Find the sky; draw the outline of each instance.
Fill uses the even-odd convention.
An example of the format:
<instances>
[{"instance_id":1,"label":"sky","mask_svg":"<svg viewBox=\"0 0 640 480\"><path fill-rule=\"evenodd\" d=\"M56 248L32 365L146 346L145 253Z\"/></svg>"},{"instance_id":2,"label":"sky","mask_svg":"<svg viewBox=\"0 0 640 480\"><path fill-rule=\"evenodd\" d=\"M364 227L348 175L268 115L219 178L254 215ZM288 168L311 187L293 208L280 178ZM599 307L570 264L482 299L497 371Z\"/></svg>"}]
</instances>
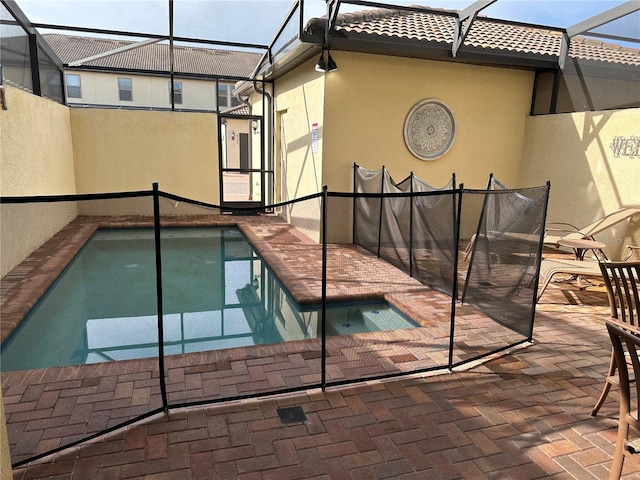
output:
<instances>
[{"instance_id":1,"label":"sky","mask_svg":"<svg viewBox=\"0 0 640 480\"><path fill-rule=\"evenodd\" d=\"M174 35L195 38L263 45L270 43L294 2L290 0L174 0ZM168 35L168 0L17 0L18 5L32 22ZM566 28L625 2L627 0L499 0L480 12L486 16L542 25ZM419 4L436 8L453 9L462 9L471 4L473 0L389 0L385 3L409 5ZM616 33L623 31L640 39L640 11L627 18L624 26L615 25ZM323 15L325 11L325 0L305 0L304 20ZM340 11L360 10L364 7L343 4ZM640 7L640 0L633 0Z\"/></svg>"}]
</instances>

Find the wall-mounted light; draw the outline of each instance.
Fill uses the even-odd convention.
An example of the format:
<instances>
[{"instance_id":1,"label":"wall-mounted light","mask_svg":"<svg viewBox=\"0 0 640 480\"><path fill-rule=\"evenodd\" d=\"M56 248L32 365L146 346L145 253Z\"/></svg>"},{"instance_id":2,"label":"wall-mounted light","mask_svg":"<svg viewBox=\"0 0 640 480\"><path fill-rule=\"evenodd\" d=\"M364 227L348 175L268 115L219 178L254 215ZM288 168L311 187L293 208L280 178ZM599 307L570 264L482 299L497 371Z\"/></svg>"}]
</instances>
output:
<instances>
[{"instance_id":1,"label":"wall-mounted light","mask_svg":"<svg viewBox=\"0 0 640 480\"><path fill-rule=\"evenodd\" d=\"M326 62L325 59L325 49L323 48L320 56L315 66L315 70L319 72L329 72L337 70L337 65L333 59L328 48L326 51Z\"/></svg>"},{"instance_id":2,"label":"wall-mounted light","mask_svg":"<svg viewBox=\"0 0 640 480\"><path fill-rule=\"evenodd\" d=\"M234 140L235 140L235 131L232 131L231 134L231 139Z\"/></svg>"},{"instance_id":3,"label":"wall-mounted light","mask_svg":"<svg viewBox=\"0 0 640 480\"><path fill-rule=\"evenodd\" d=\"M251 128L252 128L254 134L257 134L259 131L259 121L255 120L252 120L251 124Z\"/></svg>"}]
</instances>

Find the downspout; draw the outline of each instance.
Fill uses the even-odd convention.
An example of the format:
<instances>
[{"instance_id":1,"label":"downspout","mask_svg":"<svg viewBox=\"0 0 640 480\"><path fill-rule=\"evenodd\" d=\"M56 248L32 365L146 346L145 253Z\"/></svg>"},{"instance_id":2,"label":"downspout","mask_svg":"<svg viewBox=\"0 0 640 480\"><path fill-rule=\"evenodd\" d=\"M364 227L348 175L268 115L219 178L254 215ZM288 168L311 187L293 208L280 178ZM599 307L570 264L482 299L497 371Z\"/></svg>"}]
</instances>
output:
<instances>
[{"instance_id":1,"label":"downspout","mask_svg":"<svg viewBox=\"0 0 640 480\"><path fill-rule=\"evenodd\" d=\"M174 69L174 46L173 33L174 21L173 17L174 9L173 0L169 0L169 33L170 75L170 86L171 108L171 112L175 111L175 89L174 80L175 76Z\"/></svg>"},{"instance_id":2,"label":"downspout","mask_svg":"<svg viewBox=\"0 0 640 480\"><path fill-rule=\"evenodd\" d=\"M275 171L275 167L273 164L273 140L274 142L272 126L275 122L275 115L273 103L273 98L266 90L259 87L257 82L254 78L252 81L253 88L255 92L267 98L269 103L269 113L266 124L267 133L266 137L268 141L267 158L267 162L268 170ZM272 172L271 189L273 191L275 179L274 175ZM264 104L263 100L263 119L264 117ZM276 200L273 198L272 203ZM250 106L247 101L248 106Z\"/></svg>"}]
</instances>

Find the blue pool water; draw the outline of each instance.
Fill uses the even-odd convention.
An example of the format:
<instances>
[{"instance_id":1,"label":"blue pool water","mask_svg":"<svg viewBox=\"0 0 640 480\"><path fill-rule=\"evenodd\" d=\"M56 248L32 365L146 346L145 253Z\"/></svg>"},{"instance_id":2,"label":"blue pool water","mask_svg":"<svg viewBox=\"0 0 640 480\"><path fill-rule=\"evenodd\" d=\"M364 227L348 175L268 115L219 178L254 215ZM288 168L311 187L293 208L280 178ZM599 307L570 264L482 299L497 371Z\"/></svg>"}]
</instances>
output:
<instances>
[{"instance_id":1,"label":"blue pool water","mask_svg":"<svg viewBox=\"0 0 640 480\"><path fill-rule=\"evenodd\" d=\"M157 304L153 229L124 229L120 230L98 230L18 328L2 346L0 359L2 371L20 370L150 357L157 355ZM315 338L321 330L318 310L300 309L238 229L220 228L162 229L163 305L163 328L166 355ZM382 330L411 328L416 325L385 304L334 307L327 309L327 334L342 335Z\"/></svg>"}]
</instances>

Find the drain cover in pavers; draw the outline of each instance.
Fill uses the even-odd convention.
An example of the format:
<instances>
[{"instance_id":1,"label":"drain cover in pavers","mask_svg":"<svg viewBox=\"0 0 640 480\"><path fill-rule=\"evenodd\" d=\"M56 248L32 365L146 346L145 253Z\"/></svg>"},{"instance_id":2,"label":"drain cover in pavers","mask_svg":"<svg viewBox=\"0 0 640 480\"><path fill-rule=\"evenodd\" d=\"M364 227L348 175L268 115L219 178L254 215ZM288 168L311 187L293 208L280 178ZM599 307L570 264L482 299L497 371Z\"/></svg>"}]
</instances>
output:
<instances>
[{"instance_id":1,"label":"drain cover in pavers","mask_svg":"<svg viewBox=\"0 0 640 480\"><path fill-rule=\"evenodd\" d=\"M278 416L283 424L287 424L306 421L307 419L302 407L298 406L282 408L277 409Z\"/></svg>"}]
</instances>

